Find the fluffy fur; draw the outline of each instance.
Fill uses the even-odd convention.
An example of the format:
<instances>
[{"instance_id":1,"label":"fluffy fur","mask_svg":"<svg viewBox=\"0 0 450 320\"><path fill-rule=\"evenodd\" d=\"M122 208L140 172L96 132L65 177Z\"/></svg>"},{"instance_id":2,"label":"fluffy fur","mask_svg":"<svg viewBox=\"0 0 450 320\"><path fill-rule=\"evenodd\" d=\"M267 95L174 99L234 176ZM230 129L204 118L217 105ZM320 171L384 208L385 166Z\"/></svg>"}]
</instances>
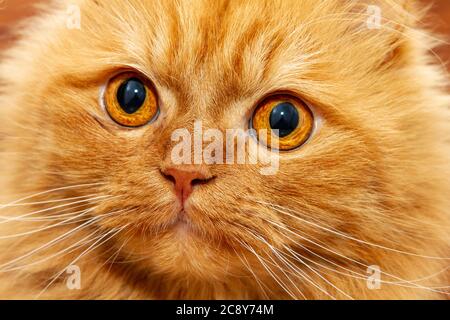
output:
<instances>
[{"instance_id":1,"label":"fluffy fur","mask_svg":"<svg viewBox=\"0 0 450 320\"><path fill-rule=\"evenodd\" d=\"M9 206L0 206L0 298L154 299L191 298L404 299L447 298L450 218L449 148L449 99L444 90L448 80L430 53L436 39L419 22L423 12L415 1L282 0L108 1L57 1L22 29L22 39L5 54L0 69L0 114L1 201ZM192 229L186 232L167 226L174 217L176 199L172 184L159 173L170 162L171 134L175 128L192 128L194 120L201 119L205 128L245 128L256 103L272 92L293 92L312 105L323 122L311 141L298 150L282 154L278 175L261 176L258 166L211 165L206 168L215 178L211 183L197 186L188 203ZM116 126L98 103L101 88L119 69L137 69L152 80L159 94L161 113L156 122L133 131ZM367 4L377 4L383 9L382 29L367 29ZM72 263L81 268L81 290L67 290L65 268ZM68 3L77 3L81 9L81 30L66 29ZM367 265L381 267L381 288L371 291L367 285Z\"/></svg>"}]
</instances>

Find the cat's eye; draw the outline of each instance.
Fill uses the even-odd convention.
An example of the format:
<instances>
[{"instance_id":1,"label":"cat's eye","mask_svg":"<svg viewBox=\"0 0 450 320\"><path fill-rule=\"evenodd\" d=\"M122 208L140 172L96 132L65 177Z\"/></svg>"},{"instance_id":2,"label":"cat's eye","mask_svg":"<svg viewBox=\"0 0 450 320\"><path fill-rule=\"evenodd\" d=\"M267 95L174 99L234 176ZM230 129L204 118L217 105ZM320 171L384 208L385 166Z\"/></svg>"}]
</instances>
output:
<instances>
[{"instance_id":1,"label":"cat's eye","mask_svg":"<svg viewBox=\"0 0 450 320\"><path fill-rule=\"evenodd\" d=\"M154 119L158 113L158 105L156 91L148 79L136 73L130 72L124 72L111 79L107 85L104 95L104 101L107 112L114 121L121 125L129 127L137 127L145 125Z\"/></svg>"},{"instance_id":2,"label":"cat's eye","mask_svg":"<svg viewBox=\"0 0 450 320\"><path fill-rule=\"evenodd\" d=\"M268 146L277 145L278 150L286 151L294 149L302 145L308 140L312 133L314 128L314 118L312 113L306 103L299 99L290 95L275 95L267 98L257 107L251 121L252 130L255 129L261 141ZM267 132L267 136L261 136L260 132ZM271 140L276 138L276 142Z\"/></svg>"}]
</instances>

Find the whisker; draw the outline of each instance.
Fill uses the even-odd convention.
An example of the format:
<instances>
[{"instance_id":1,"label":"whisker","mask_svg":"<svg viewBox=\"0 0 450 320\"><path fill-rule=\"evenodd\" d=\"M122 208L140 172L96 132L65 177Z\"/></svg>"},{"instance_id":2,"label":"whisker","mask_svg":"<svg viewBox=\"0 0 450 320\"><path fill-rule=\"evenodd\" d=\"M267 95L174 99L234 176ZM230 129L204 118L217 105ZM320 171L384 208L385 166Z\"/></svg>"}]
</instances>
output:
<instances>
[{"instance_id":1,"label":"whisker","mask_svg":"<svg viewBox=\"0 0 450 320\"><path fill-rule=\"evenodd\" d=\"M297 268L287 261L287 262L291 267L294 272L300 272L304 275L305 279L322 292L334 300L337 300L335 299L337 298L330 294L324 289L318 285L314 283L310 277L304 272ZM297 258L296 260L298 261L309 269L317 275L323 280L334 288L339 292L348 298L353 300L353 298L326 279L302 260ZM271 245L264 239L260 237L260 240L265 242L273 251L279 258L284 260L286 260L279 255L284 253L281 252L277 252L279 251Z\"/></svg>"},{"instance_id":2,"label":"whisker","mask_svg":"<svg viewBox=\"0 0 450 320\"><path fill-rule=\"evenodd\" d=\"M122 227L113 229L103 235L100 239L96 241L90 246L85 250L76 258L71 262L62 270L53 277L52 279L41 292L37 295L36 299L38 299L65 271L68 267L74 264L78 261L84 256L90 252L94 250L105 243L111 239L119 233L125 228L129 226L131 224L127 224L123 226ZM112 233L113 233L112 236L108 237L105 241L103 239Z\"/></svg>"},{"instance_id":3,"label":"whisker","mask_svg":"<svg viewBox=\"0 0 450 320\"><path fill-rule=\"evenodd\" d=\"M334 251L319 244L311 240L296 233L289 229L269 220L265 219L268 222L279 227L280 228L287 231L292 234L297 236L304 240L313 244L325 250L345 259L361 266L368 268L369 266L354 259L348 257L338 252ZM449 295L449 293L443 291L435 290L431 288L419 285L391 274L384 271L379 271L383 274L392 278L400 281L406 283L412 284L413 287L418 289L422 289L438 293ZM299 230L295 229L293 229L297 231Z\"/></svg>"},{"instance_id":4,"label":"whisker","mask_svg":"<svg viewBox=\"0 0 450 320\"><path fill-rule=\"evenodd\" d=\"M352 274L342 272L331 268L318 262L311 259L293 250L287 246L283 245L287 250L300 259L303 259L320 267L338 274L361 280L367 281L367 275L361 274L353 270L349 269L334 262L318 254L292 239L284 234L283 236L310 253L316 256L320 259L325 261L339 268L346 270ZM380 283L392 285L398 285L409 288L416 288L415 286L407 285L400 285L404 282L395 282L387 281L380 279ZM412 283L421 281L425 279L430 278L446 271L450 267L447 267L437 273L432 275L425 278L420 279L408 280ZM432 289L443 289L448 287L444 286L442 287L429 287Z\"/></svg>"},{"instance_id":5,"label":"whisker","mask_svg":"<svg viewBox=\"0 0 450 320\"><path fill-rule=\"evenodd\" d=\"M6 263L4 263L0 265L0 269L10 264L12 264L19 261L24 259L42 250L52 246L57 243L66 238L70 235L91 225L97 222L97 220L104 218L104 217L119 213L126 211L122 209L123 210L114 211L100 216L96 216L92 218L92 219L61 235L47 243L25 254Z\"/></svg>"},{"instance_id":6,"label":"whisker","mask_svg":"<svg viewBox=\"0 0 450 320\"><path fill-rule=\"evenodd\" d=\"M91 212L97 208L92 208L83 211L79 214L75 216L57 223L41 228L30 231L4 236L0 236L0 240L2 240L20 237L37 233L57 227L67 223L75 219L85 215L90 212Z\"/></svg>"},{"instance_id":7,"label":"whisker","mask_svg":"<svg viewBox=\"0 0 450 320\"><path fill-rule=\"evenodd\" d=\"M0 221L0 224L6 223L12 221L17 221L21 219L22 218L32 216L36 214L50 211L56 209L70 206L74 204L90 202L94 200L106 199L110 199L120 197L118 196L111 196L105 195L107 196L98 196L93 198L85 199L73 202L68 204L64 204L56 206L49 208L39 210L24 214L19 216L15 216L9 217L0 216L0 219L2 219L5 221Z\"/></svg>"},{"instance_id":8,"label":"whisker","mask_svg":"<svg viewBox=\"0 0 450 320\"><path fill-rule=\"evenodd\" d=\"M262 258L258 255L254 249L242 242L243 241L238 240L241 244L244 247L248 250L255 255L255 256L259 261L263 267L269 274L278 284L292 299L296 300L297 298L287 287L274 273L264 262ZM306 301L306 297L304 297L305 299Z\"/></svg>"},{"instance_id":9,"label":"whisker","mask_svg":"<svg viewBox=\"0 0 450 320\"><path fill-rule=\"evenodd\" d=\"M279 251L273 246L266 241L263 237L254 234L254 233L244 226L242 226L242 227L246 228L249 233L258 240L262 242L270 248L274 254L278 256L278 258L282 260L285 264L286 265L298 275L300 276L322 292L334 300L336 300L336 298L330 294L324 289L315 283L314 282L305 272L295 266L294 266L288 261L281 256ZM331 285L340 292L347 296L348 298L352 298L343 292L332 284L330 283L320 275L318 274L321 278ZM307 264L302 261L300 261L302 264L309 268L310 268Z\"/></svg>"},{"instance_id":10,"label":"whisker","mask_svg":"<svg viewBox=\"0 0 450 320\"><path fill-rule=\"evenodd\" d=\"M264 296L267 300L270 300L268 296L266 291L267 287L257 276L251 267L248 261L245 257L245 255L242 255L242 256L237 252L235 248L233 248L234 251L236 255L241 261L243 264L252 275L258 284L258 285L262 291L262 292Z\"/></svg>"},{"instance_id":11,"label":"whisker","mask_svg":"<svg viewBox=\"0 0 450 320\"><path fill-rule=\"evenodd\" d=\"M69 208L62 210L50 215L37 216L32 218L23 218L16 221L23 222L40 222L49 221L64 220L69 217L73 216L85 210L87 210L86 209L74 211L71 210L76 209L83 207L85 207L89 204L83 204L81 205L80 205ZM67 214L67 211L71 211L69 212Z\"/></svg>"},{"instance_id":12,"label":"whisker","mask_svg":"<svg viewBox=\"0 0 450 320\"><path fill-rule=\"evenodd\" d=\"M428 259L437 260L450 260L450 257L440 257L424 255L417 254L396 249L369 242L364 240L358 239L354 237L336 230L330 228L324 227L315 223L302 218L296 215L291 214L292 210L285 208L280 209L280 206L261 201L257 201L262 204L270 206L278 212L286 215L293 218L331 233L345 238L356 242L386 250L406 255L411 256Z\"/></svg>"},{"instance_id":13,"label":"whisker","mask_svg":"<svg viewBox=\"0 0 450 320\"><path fill-rule=\"evenodd\" d=\"M90 234L75 243L64 249L56 253L37 261L27 264L15 267L9 268L0 269L1 274L2 273L15 271L25 269L42 263L62 255L66 255L78 249L79 247L84 245L94 240L99 238L101 236L94 237L93 239L86 241L89 238L99 232L96 230Z\"/></svg>"},{"instance_id":14,"label":"whisker","mask_svg":"<svg viewBox=\"0 0 450 320\"><path fill-rule=\"evenodd\" d=\"M120 252L130 240L131 238L130 236L128 239L124 241L120 247L115 251L115 253L110 256L97 270L97 272L101 270L103 267L109 263L108 273L110 272L112 267L115 263L116 260L120 253ZM111 258L113 258L112 260L111 262Z\"/></svg>"},{"instance_id":15,"label":"whisker","mask_svg":"<svg viewBox=\"0 0 450 320\"><path fill-rule=\"evenodd\" d=\"M2 205L0 205L0 210L6 207L10 206L14 204L19 203L25 200L31 199L35 197L48 194L53 192L67 190L81 187L94 186L98 186L106 184L104 183L90 183L86 184L81 184L75 185L56 188L40 192L30 195L24 197L6 204Z\"/></svg>"},{"instance_id":16,"label":"whisker","mask_svg":"<svg viewBox=\"0 0 450 320\"><path fill-rule=\"evenodd\" d=\"M279 265L272 256L273 255L268 255L269 259L273 262L273 265L277 267L283 274L287 279L302 296L304 296L304 294L303 293L287 274L285 270L279 266ZM300 276L300 279L304 279L309 282L306 275L300 275L294 271L296 277ZM289 264L283 259L280 259L282 263L290 268L291 268ZM273 251L275 254L276 255L280 258L277 253L278 252ZM271 249L273 248L268 247Z\"/></svg>"},{"instance_id":17,"label":"whisker","mask_svg":"<svg viewBox=\"0 0 450 320\"><path fill-rule=\"evenodd\" d=\"M90 194L92 195L87 195L75 197L66 198L53 200L40 201L36 202L20 203L8 205L0 205L2 208L13 207L28 206L45 204L61 202L66 202L66 201L83 199L92 197L92 196L96 194Z\"/></svg>"}]
</instances>

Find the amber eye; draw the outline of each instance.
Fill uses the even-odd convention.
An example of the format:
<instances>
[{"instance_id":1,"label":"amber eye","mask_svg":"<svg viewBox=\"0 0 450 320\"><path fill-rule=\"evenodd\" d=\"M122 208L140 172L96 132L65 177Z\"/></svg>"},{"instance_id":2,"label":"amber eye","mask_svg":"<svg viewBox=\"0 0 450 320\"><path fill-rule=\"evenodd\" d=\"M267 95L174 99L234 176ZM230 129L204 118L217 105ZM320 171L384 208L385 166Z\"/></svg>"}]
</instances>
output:
<instances>
[{"instance_id":1,"label":"amber eye","mask_svg":"<svg viewBox=\"0 0 450 320\"><path fill-rule=\"evenodd\" d=\"M138 127L146 124L156 117L158 113L157 95L155 90L149 80L136 73L130 72L126 72L116 76L110 80L106 88L104 99L107 112L114 121L121 125L129 127Z\"/></svg>"},{"instance_id":2,"label":"amber eye","mask_svg":"<svg viewBox=\"0 0 450 320\"><path fill-rule=\"evenodd\" d=\"M256 132L261 142L269 146L275 145L280 150L286 151L294 149L305 143L311 135L314 127L314 121L313 114L305 103L299 99L289 95L276 95L265 99L257 108L251 120L252 127ZM276 138L276 142L271 140ZM266 136L263 132L267 132Z\"/></svg>"}]
</instances>

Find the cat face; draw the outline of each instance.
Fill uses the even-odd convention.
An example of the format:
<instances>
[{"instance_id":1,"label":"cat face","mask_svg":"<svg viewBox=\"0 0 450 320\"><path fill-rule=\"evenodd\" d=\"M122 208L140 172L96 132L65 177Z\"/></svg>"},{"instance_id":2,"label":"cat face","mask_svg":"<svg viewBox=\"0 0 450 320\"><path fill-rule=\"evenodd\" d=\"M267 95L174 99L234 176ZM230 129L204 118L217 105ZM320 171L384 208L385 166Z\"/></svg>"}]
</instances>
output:
<instances>
[{"instance_id":1,"label":"cat face","mask_svg":"<svg viewBox=\"0 0 450 320\"><path fill-rule=\"evenodd\" d=\"M81 29L67 29L64 14L52 15L53 20L41 23L45 35L30 48L33 58L20 72L21 82L17 73L11 75L15 84L14 109L6 111L13 121L33 130L19 134L26 137L17 148L29 150L30 158L17 160L15 172L29 176L28 185L56 188L79 186L64 191L66 197L93 196L90 216L97 217L95 227L115 235L108 243L131 259L139 272L214 281L247 275L249 267L261 279L271 279L269 270L278 274L290 264L302 269L301 258L316 260L318 255L345 265L342 255L360 261L365 265L378 264L384 251L368 244L411 246L402 242L422 217L414 208L420 206L428 208L435 199L419 186L432 175L441 157L442 140L428 138L442 129L439 109L443 102L436 101L424 109L424 84L411 75L426 75L426 67L413 67L417 43L404 34L415 35L413 29L401 29L408 21L405 9L386 9L383 28L370 28L367 4L342 1L166 1L113 0L105 2L80 1ZM263 175L261 163L213 163L175 164L173 151L179 141L173 139L174 131L185 130L191 138L199 121L202 130L215 129L224 136L227 129L249 130L256 125L255 118L268 105L261 124L274 126L275 106L292 113L280 129L291 126L287 136L308 122L305 133L288 147L270 148L256 137L249 137L245 153L251 148L278 160L275 172ZM291 288L289 295L299 297L300 293ZM214 150L224 150L224 158L231 152L224 147ZM200 147L208 147L208 141L200 141ZM436 174L435 185L442 185Z\"/></svg>"}]
</instances>

